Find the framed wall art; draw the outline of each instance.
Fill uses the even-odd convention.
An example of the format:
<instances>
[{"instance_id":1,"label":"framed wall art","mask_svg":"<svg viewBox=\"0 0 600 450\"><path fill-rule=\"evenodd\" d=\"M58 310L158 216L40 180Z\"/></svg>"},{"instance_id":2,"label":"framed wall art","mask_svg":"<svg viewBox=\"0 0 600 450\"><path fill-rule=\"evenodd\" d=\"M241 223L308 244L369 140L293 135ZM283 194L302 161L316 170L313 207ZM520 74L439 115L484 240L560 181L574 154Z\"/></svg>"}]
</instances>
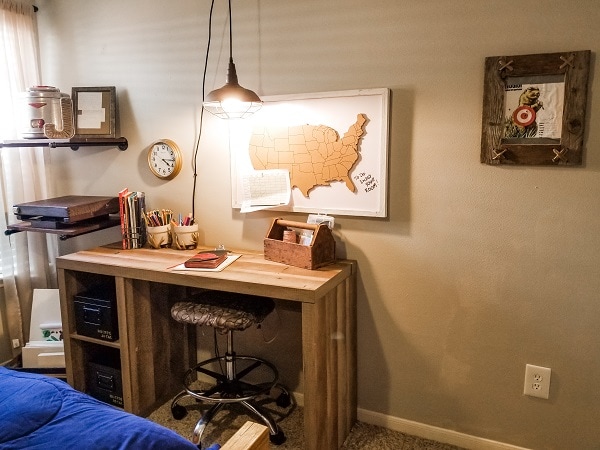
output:
<instances>
[{"instance_id":1,"label":"framed wall art","mask_svg":"<svg viewBox=\"0 0 600 450\"><path fill-rule=\"evenodd\" d=\"M75 138L116 138L117 110L116 89L113 85L106 87L72 87L72 97L74 113L75 133Z\"/></svg>"},{"instance_id":2,"label":"framed wall art","mask_svg":"<svg viewBox=\"0 0 600 450\"><path fill-rule=\"evenodd\" d=\"M582 165L582 159L590 59L590 50L559 53L486 57L485 64L481 151L480 162L493 165L508 164L535 165Z\"/></svg>"}]
</instances>

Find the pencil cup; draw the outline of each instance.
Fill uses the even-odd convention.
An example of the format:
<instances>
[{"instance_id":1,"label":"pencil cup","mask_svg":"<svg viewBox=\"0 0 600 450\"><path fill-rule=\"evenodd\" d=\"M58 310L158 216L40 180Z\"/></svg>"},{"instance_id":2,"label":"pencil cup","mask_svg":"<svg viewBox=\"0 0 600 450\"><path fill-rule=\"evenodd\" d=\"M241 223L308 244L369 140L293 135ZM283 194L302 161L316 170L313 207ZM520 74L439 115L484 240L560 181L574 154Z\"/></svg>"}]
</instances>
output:
<instances>
[{"instance_id":1,"label":"pencil cup","mask_svg":"<svg viewBox=\"0 0 600 450\"><path fill-rule=\"evenodd\" d=\"M169 247L171 244L170 225L164 225L160 226L147 227L147 240L152 248L157 248Z\"/></svg>"},{"instance_id":2,"label":"pencil cup","mask_svg":"<svg viewBox=\"0 0 600 450\"><path fill-rule=\"evenodd\" d=\"M197 223L192 225L175 226L175 224L172 228L173 240L173 247L180 250L191 249L195 249L197 246L199 234L198 231L198 227Z\"/></svg>"}]
</instances>

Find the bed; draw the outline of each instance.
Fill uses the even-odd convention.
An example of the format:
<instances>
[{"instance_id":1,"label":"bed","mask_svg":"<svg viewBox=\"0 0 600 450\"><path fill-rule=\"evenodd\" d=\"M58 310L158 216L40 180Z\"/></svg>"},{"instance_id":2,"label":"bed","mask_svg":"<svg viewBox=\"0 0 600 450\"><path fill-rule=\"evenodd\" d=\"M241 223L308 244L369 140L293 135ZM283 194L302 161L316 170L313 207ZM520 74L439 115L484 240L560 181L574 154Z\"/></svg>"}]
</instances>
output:
<instances>
[{"instance_id":1,"label":"bed","mask_svg":"<svg viewBox=\"0 0 600 450\"><path fill-rule=\"evenodd\" d=\"M22 372L0 367L0 450L26 449L31 450L74 449L172 450L198 450L196 446L178 434L147 419L133 415L102 402L74 389L61 380L36 374Z\"/></svg>"}]
</instances>

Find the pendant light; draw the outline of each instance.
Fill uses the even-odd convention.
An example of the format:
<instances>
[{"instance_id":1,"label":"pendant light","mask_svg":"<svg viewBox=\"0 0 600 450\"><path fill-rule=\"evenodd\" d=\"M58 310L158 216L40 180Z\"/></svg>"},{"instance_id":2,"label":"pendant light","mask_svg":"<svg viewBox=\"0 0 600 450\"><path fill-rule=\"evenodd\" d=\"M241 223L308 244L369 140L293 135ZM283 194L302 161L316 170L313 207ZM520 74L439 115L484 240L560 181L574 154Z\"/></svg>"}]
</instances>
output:
<instances>
[{"instance_id":1,"label":"pendant light","mask_svg":"<svg viewBox=\"0 0 600 450\"><path fill-rule=\"evenodd\" d=\"M207 95L203 103L203 107L208 111L217 117L226 119L235 118L245 118L250 116L262 107L262 102L256 93L239 85L235 66L232 55L232 29L231 6L231 0L228 0L229 12L229 63L226 80L226 84L220 88L212 91Z\"/></svg>"}]
</instances>

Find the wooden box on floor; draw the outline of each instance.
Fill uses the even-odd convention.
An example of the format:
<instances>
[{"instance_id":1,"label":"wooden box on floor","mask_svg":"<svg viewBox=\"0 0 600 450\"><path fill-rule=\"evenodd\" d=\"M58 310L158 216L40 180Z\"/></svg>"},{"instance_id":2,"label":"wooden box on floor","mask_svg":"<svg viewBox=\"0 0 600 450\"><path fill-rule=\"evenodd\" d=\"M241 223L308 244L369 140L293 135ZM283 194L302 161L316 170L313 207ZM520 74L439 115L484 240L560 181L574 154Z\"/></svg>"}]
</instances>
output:
<instances>
[{"instance_id":1,"label":"wooden box on floor","mask_svg":"<svg viewBox=\"0 0 600 450\"><path fill-rule=\"evenodd\" d=\"M335 241L330 230L326 224L310 224L299 222L287 221L277 217L273 222L269 231L264 241L264 255L265 259L307 269L315 269L334 262L335 260ZM312 238L309 245L305 245L298 243L283 241L284 231L291 229L312 230Z\"/></svg>"},{"instance_id":2,"label":"wooden box on floor","mask_svg":"<svg viewBox=\"0 0 600 450\"><path fill-rule=\"evenodd\" d=\"M270 448L269 439L269 429L265 426L254 422L248 421L221 447L221 450L267 450Z\"/></svg>"}]
</instances>

